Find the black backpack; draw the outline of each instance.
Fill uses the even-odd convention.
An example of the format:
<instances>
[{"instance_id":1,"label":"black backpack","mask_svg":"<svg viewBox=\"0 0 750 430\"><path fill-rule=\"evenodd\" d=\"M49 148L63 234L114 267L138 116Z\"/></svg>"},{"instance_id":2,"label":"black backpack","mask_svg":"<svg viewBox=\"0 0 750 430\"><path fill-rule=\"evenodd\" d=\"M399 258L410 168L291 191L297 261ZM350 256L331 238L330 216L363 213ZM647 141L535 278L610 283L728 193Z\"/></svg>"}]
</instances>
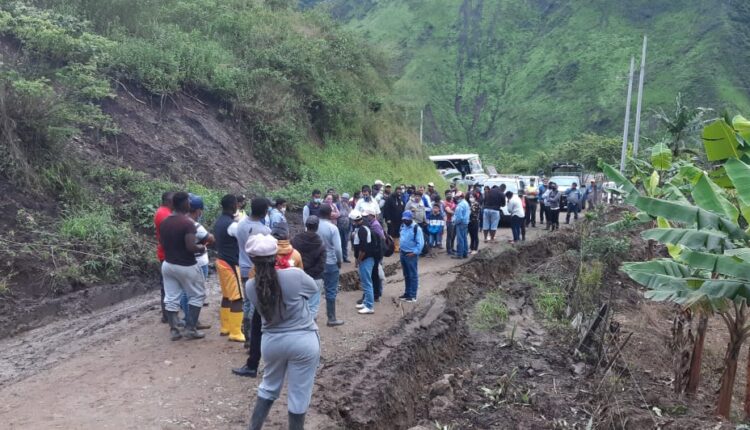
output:
<instances>
[{"instance_id":1,"label":"black backpack","mask_svg":"<svg viewBox=\"0 0 750 430\"><path fill-rule=\"evenodd\" d=\"M393 240L390 236L391 235L386 234L383 243L382 255L385 257L389 257L393 255L395 251L395 244Z\"/></svg>"}]
</instances>

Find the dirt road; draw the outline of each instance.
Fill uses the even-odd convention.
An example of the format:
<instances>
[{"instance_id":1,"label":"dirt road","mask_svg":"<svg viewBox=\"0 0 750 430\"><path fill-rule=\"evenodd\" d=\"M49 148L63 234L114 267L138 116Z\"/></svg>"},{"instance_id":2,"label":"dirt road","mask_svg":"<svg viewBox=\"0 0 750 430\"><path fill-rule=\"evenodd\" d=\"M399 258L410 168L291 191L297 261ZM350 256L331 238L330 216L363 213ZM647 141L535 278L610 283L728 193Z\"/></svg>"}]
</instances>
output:
<instances>
[{"instance_id":1,"label":"dirt road","mask_svg":"<svg viewBox=\"0 0 750 430\"><path fill-rule=\"evenodd\" d=\"M247 354L240 344L229 342L218 334L218 289L213 281L210 290L211 306L205 309L201 318L214 324L204 340L169 342L167 327L159 323L158 293L138 297L84 317L55 323L0 342L0 412L5 428L18 429L245 429L259 380L233 376L229 370L244 363ZM430 305L432 298L454 279L458 261L441 254L436 257L420 259L420 300L416 305L402 304L396 299L403 291L403 277L399 271L387 279L383 297L374 315L360 316L353 306L362 293L354 291L341 293L339 297L339 316L346 320L346 325L332 329L325 326L324 315L319 317L322 352L322 369L365 349L375 336L396 326L418 308ZM274 406L266 429L286 428L285 398ZM332 423L327 417L313 409L309 413L308 428L330 427ZM327 391L335 391L337 387L316 385L316 397ZM543 233L542 229L529 229L529 240ZM506 242L501 241L491 247L510 247ZM503 229L501 239L507 239L509 232Z\"/></svg>"}]
</instances>

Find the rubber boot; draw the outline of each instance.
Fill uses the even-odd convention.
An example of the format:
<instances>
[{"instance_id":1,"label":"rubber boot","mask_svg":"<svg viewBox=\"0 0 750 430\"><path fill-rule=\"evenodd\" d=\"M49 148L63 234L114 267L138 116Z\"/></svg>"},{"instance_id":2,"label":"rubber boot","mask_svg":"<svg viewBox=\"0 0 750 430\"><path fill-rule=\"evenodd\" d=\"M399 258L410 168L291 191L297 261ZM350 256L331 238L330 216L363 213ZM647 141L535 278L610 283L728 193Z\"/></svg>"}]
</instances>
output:
<instances>
[{"instance_id":1,"label":"rubber boot","mask_svg":"<svg viewBox=\"0 0 750 430\"><path fill-rule=\"evenodd\" d=\"M203 323L200 320L196 322L196 329L201 330L207 330L211 328L212 326L211 324Z\"/></svg>"},{"instance_id":2,"label":"rubber boot","mask_svg":"<svg viewBox=\"0 0 750 430\"><path fill-rule=\"evenodd\" d=\"M250 423L249 430L261 430L266 419L274 402L274 401L266 399L261 397L257 397L256 403L252 414Z\"/></svg>"},{"instance_id":3,"label":"rubber boot","mask_svg":"<svg viewBox=\"0 0 750 430\"><path fill-rule=\"evenodd\" d=\"M305 417L306 415L305 413L299 414L294 414L290 412L288 414L289 423L288 428L290 430L304 430Z\"/></svg>"},{"instance_id":4,"label":"rubber boot","mask_svg":"<svg viewBox=\"0 0 750 430\"><path fill-rule=\"evenodd\" d=\"M339 326L344 324L344 320L337 320L336 315L336 307L335 300L327 299L326 302L326 308L328 321L327 322L327 326Z\"/></svg>"},{"instance_id":5,"label":"rubber boot","mask_svg":"<svg viewBox=\"0 0 750 430\"><path fill-rule=\"evenodd\" d=\"M167 321L170 327L171 340L174 341L179 340L182 336L178 327L178 312L167 311L165 310Z\"/></svg>"},{"instance_id":6,"label":"rubber boot","mask_svg":"<svg viewBox=\"0 0 750 430\"><path fill-rule=\"evenodd\" d=\"M197 339L201 339L205 337L203 333L198 331L196 328L199 316L203 306L197 306L189 305L188 310L188 314L186 318L186 327L184 335L186 339L190 340Z\"/></svg>"},{"instance_id":7,"label":"rubber boot","mask_svg":"<svg viewBox=\"0 0 750 430\"><path fill-rule=\"evenodd\" d=\"M229 318L230 308L226 307L220 307L220 336L226 336L230 334L230 325Z\"/></svg>"},{"instance_id":8,"label":"rubber boot","mask_svg":"<svg viewBox=\"0 0 750 430\"><path fill-rule=\"evenodd\" d=\"M229 308L226 308L227 310L228 327L229 333L228 340L236 342L245 342L247 337L243 333L242 327L244 323L243 312L231 312Z\"/></svg>"}]
</instances>

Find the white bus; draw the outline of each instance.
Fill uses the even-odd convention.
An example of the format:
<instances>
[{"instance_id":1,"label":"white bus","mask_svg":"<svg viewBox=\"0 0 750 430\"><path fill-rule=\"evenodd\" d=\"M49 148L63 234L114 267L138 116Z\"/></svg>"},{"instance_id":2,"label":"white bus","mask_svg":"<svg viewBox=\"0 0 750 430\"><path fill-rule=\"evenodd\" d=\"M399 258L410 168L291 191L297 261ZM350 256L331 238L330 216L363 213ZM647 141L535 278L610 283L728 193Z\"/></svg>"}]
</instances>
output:
<instances>
[{"instance_id":1,"label":"white bus","mask_svg":"<svg viewBox=\"0 0 750 430\"><path fill-rule=\"evenodd\" d=\"M478 154L453 154L449 155L445 155L429 156L430 160L435 164L436 168L443 176L447 178L454 175L459 175L463 178L468 174L481 174L485 173L480 159Z\"/></svg>"}]
</instances>

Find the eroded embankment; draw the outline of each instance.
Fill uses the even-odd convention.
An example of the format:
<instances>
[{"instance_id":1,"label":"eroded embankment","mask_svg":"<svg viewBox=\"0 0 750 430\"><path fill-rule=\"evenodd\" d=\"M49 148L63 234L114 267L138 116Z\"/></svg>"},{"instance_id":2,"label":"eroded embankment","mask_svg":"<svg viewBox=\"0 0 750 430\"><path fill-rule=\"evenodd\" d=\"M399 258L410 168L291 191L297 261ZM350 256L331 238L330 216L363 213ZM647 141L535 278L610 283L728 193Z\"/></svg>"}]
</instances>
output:
<instances>
[{"instance_id":1,"label":"eroded embankment","mask_svg":"<svg viewBox=\"0 0 750 430\"><path fill-rule=\"evenodd\" d=\"M416 417L424 412L429 402L427 391L442 369L450 367L451 363L461 360L471 350L467 319L474 304L483 297L485 292L512 278L514 272L524 267L532 266L557 253L576 246L576 236L568 234L559 234L520 245L510 250L500 251L484 250L469 262L458 268L459 273L455 281L444 290L442 294L419 306L396 327L371 342L365 350L345 360L337 361L321 370L318 385L327 388L317 396L315 408L330 417L339 427L349 429L404 429L414 425Z\"/></svg>"}]
</instances>

